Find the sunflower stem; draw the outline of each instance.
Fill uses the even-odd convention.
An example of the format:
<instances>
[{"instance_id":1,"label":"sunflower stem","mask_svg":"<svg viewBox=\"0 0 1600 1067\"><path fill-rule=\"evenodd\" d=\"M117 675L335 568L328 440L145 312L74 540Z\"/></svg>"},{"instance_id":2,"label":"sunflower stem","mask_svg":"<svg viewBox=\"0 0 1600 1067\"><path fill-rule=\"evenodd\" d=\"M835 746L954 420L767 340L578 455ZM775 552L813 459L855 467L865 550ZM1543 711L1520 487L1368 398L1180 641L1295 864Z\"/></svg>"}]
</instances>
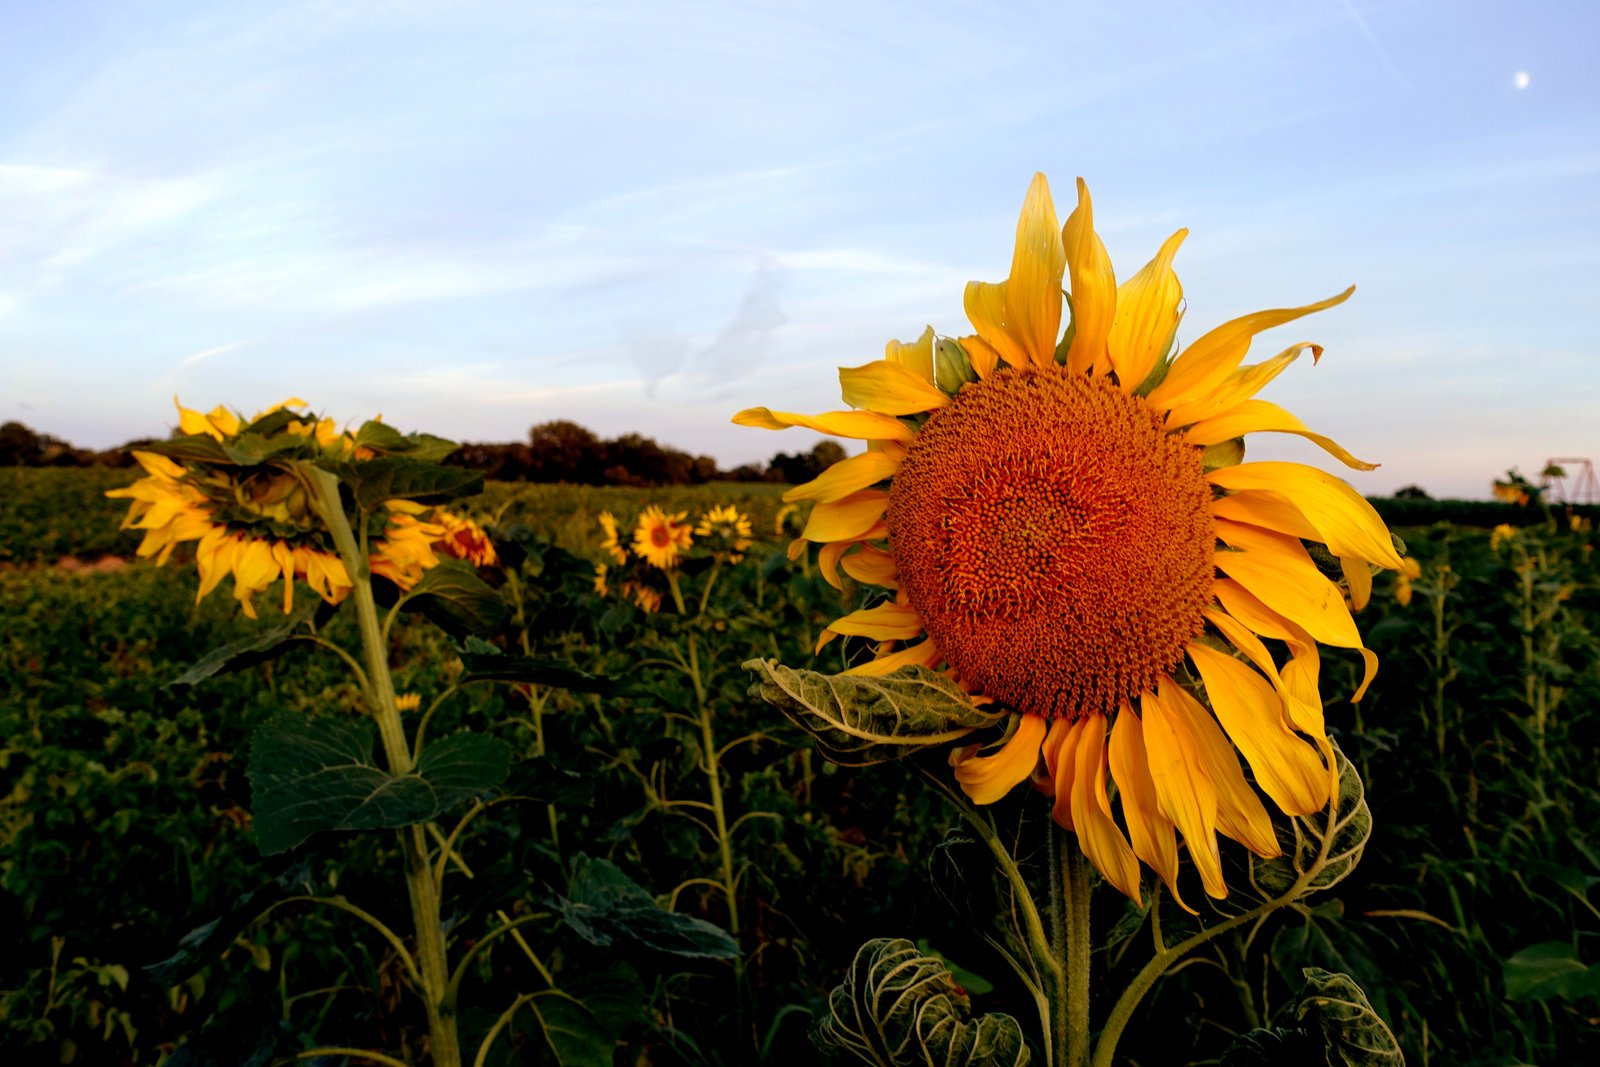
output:
<instances>
[{"instance_id":1,"label":"sunflower stem","mask_svg":"<svg viewBox=\"0 0 1600 1067\"><path fill-rule=\"evenodd\" d=\"M1067 840L1065 830L1051 819L1048 836L1048 857L1050 872L1050 907L1052 948L1062 970L1062 979L1052 1006L1052 1031L1053 1061L1059 1067L1085 1067L1089 1061L1090 900L1087 861L1074 842Z\"/></svg>"},{"instance_id":2,"label":"sunflower stem","mask_svg":"<svg viewBox=\"0 0 1600 1067\"><path fill-rule=\"evenodd\" d=\"M388 645L379 622L366 555L359 546L344 508L337 477L309 464L301 464L301 472L314 490L315 502L352 579L351 599L355 607L369 685L372 715L377 724L390 773L399 776L411 772L415 759L404 734L388 660ZM429 1028L429 1049L434 1067L460 1067L460 1055L455 1011L443 1003L449 979L439 893L434 878L422 825L412 825L398 830L417 941L416 961Z\"/></svg>"}]
</instances>

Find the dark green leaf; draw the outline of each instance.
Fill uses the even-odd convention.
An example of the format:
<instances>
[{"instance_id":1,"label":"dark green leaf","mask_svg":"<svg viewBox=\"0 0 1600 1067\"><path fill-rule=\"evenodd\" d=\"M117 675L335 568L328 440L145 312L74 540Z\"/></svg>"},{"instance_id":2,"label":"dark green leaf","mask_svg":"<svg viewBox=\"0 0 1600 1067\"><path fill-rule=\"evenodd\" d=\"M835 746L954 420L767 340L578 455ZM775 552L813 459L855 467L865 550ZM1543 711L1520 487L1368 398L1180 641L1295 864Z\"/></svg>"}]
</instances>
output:
<instances>
[{"instance_id":1,"label":"dark green leaf","mask_svg":"<svg viewBox=\"0 0 1600 1067\"><path fill-rule=\"evenodd\" d=\"M271 437L249 431L245 431L221 443L222 448L231 462L241 466L254 466L274 461L313 456L318 452L313 439L304 435L287 434Z\"/></svg>"},{"instance_id":2,"label":"dark green leaf","mask_svg":"<svg viewBox=\"0 0 1600 1067\"><path fill-rule=\"evenodd\" d=\"M558 766L549 756L533 756L519 761L513 765L501 791L503 795L535 802L586 807L592 803L595 791L595 779L592 774L583 774Z\"/></svg>"},{"instance_id":3,"label":"dark green leaf","mask_svg":"<svg viewBox=\"0 0 1600 1067\"><path fill-rule=\"evenodd\" d=\"M576 669L559 660L498 653L491 655L467 653L460 656L465 672L460 680L462 684L491 680L517 682L565 689L571 691L612 695L622 691L635 692L634 687L621 685L609 679Z\"/></svg>"},{"instance_id":4,"label":"dark green leaf","mask_svg":"<svg viewBox=\"0 0 1600 1067\"><path fill-rule=\"evenodd\" d=\"M1531 946L1520 951L1503 963L1503 975L1507 999L1514 1001L1540 1001L1555 997L1569 1001L1600 993L1600 966L1591 967L1582 963L1571 943L1551 941Z\"/></svg>"},{"instance_id":5,"label":"dark green leaf","mask_svg":"<svg viewBox=\"0 0 1600 1067\"><path fill-rule=\"evenodd\" d=\"M427 434L403 434L388 425L376 420L369 420L355 434L356 447L364 447L381 456L394 455L405 455L414 459L436 462L443 459L457 449L455 442Z\"/></svg>"},{"instance_id":6,"label":"dark green leaf","mask_svg":"<svg viewBox=\"0 0 1600 1067\"><path fill-rule=\"evenodd\" d=\"M192 930L180 940L177 951L166 959L143 968L162 986L173 985L223 950L266 909L291 896L306 894L311 891L308 864L302 861L275 879L239 896L225 914Z\"/></svg>"},{"instance_id":7,"label":"dark green leaf","mask_svg":"<svg viewBox=\"0 0 1600 1067\"><path fill-rule=\"evenodd\" d=\"M925 748L958 740L977 729L998 723L1007 712L977 708L953 681L925 667L906 667L882 677L831 675L788 668L773 660L750 660L742 666L759 677L750 694L769 702L816 739L819 748L828 759L845 765L862 765L898 758Z\"/></svg>"},{"instance_id":8,"label":"dark green leaf","mask_svg":"<svg viewBox=\"0 0 1600 1067\"><path fill-rule=\"evenodd\" d=\"M332 473L351 489L358 505L363 511L371 511L390 499L405 499L424 504L439 504L481 492L483 487L483 472L454 467L448 467L409 455L385 456L368 460L324 460L317 465Z\"/></svg>"},{"instance_id":9,"label":"dark green leaf","mask_svg":"<svg viewBox=\"0 0 1600 1067\"><path fill-rule=\"evenodd\" d=\"M741 953L737 944L724 930L701 919L663 910L650 894L607 859L591 859L581 852L575 859L567 897L559 897L553 902L576 932L591 943L603 948L617 942L634 944L653 951L688 958L735 958Z\"/></svg>"},{"instance_id":10,"label":"dark green leaf","mask_svg":"<svg viewBox=\"0 0 1600 1067\"><path fill-rule=\"evenodd\" d=\"M430 820L451 808L497 788L508 774L510 751L503 742L488 736L465 733L452 734L427 746L413 771L398 777L377 766L373 758L374 732L371 722L316 718L282 711L262 725L253 736L248 773L253 793L252 811L259 848L268 855L291 849L318 831L396 828Z\"/></svg>"},{"instance_id":11,"label":"dark green leaf","mask_svg":"<svg viewBox=\"0 0 1600 1067\"><path fill-rule=\"evenodd\" d=\"M471 564L458 560L444 560L428 570L410 592L405 603L406 610L420 612L448 632L484 635L498 632L509 610L498 593L479 578Z\"/></svg>"},{"instance_id":12,"label":"dark green leaf","mask_svg":"<svg viewBox=\"0 0 1600 1067\"><path fill-rule=\"evenodd\" d=\"M644 988L634 971L624 964L614 963L602 969L587 968L572 978L562 973L560 987L540 993L528 1005L537 1016L544 1038L556 1062L564 1067L611 1067L617 1042L627 1026L641 1018L647 999Z\"/></svg>"},{"instance_id":13,"label":"dark green leaf","mask_svg":"<svg viewBox=\"0 0 1600 1067\"><path fill-rule=\"evenodd\" d=\"M1303 972L1307 983L1299 1001L1298 1014L1302 1026L1310 1033L1320 1032L1327 1051L1327 1063L1332 1067L1404 1067L1404 1056L1392 1032L1374 1010L1364 992L1350 976L1307 967Z\"/></svg>"},{"instance_id":14,"label":"dark green leaf","mask_svg":"<svg viewBox=\"0 0 1600 1067\"><path fill-rule=\"evenodd\" d=\"M846 1054L879 1067L935 1063L952 1067L1022 1067L1031 1061L1018 1021L1008 1015L993 1013L970 1019L970 999L943 964L904 939L875 939L864 944L858 951L844 981L830 993L827 1014L813 1027L812 1036L818 1047L832 1054Z\"/></svg>"},{"instance_id":15,"label":"dark green leaf","mask_svg":"<svg viewBox=\"0 0 1600 1067\"><path fill-rule=\"evenodd\" d=\"M1320 1038L1299 1027L1284 1027L1252 1030L1237 1037L1222 1056L1220 1067L1308 1067L1319 1062L1326 1062Z\"/></svg>"},{"instance_id":16,"label":"dark green leaf","mask_svg":"<svg viewBox=\"0 0 1600 1067\"><path fill-rule=\"evenodd\" d=\"M291 635L322 608L322 601L312 594L303 598L301 604L279 624L213 650L194 663L183 674L169 682L168 686L192 686L216 674L235 671L272 659L288 650L293 643Z\"/></svg>"},{"instance_id":17,"label":"dark green leaf","mask_svg":"<svg viewBox=\"0 0 1600 1067\"><path fill-rule=\"evenodd\" d=\"M139 449L162 455L181 462L230 465L231 461L219 441L207 434L180 435L165 441L155 441L139 445Z\"/></svg>"}]
</instances>

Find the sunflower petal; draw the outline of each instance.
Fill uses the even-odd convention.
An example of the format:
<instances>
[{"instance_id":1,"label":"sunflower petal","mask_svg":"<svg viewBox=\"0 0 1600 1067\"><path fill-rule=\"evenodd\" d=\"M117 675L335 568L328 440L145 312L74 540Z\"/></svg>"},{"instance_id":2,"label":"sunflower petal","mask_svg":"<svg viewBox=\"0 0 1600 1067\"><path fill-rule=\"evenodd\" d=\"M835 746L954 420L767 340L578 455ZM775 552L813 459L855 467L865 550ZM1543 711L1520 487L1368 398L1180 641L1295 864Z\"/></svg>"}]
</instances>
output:
<instances>
[{"instance_id":1,"label":"sunflower petal","mask_svg":"<svg viewBox=\"0 0 1600 1067\"><path fill-rule=\"evenodd\" d=\"M774 411L765 407L757 407L744 410L735 415L732 421L738 425L775 430L798 426L834 436L866 440L893 440L908 444L914 440L914 431L897 418L868 411L842 411L813 416L796 413Z\"/></svg>"},{"instance_id":2,"label":"sunflower petal","mask_svg":"<svg viewBox=\"0 0 1600 1067\"><path fill-rule=\"evenodd\" d=\"M963 790L975 804L984 805L996 802L1031 775L1038 761L1041 744L1047 732L1047 724L1043 717L1031 714L1022 714L1011 736L999 750L992 755L969 757L956 765L954 775Z\"/></svg>"},{"instance_id":3,"label":"sunflower petal","mask_svg":"<svg viewBox=\"0 0 1600 1067\"><path fill-rule=\"evenodd\" d=\"M1205 771L1197 750L1199 743L1180 714L1168 709L1165 694L1147 693L1140 699L1149 771L1155 786L1159 809L1183 835L1207 895L1219 899L1227 895L1216 836L1218 798L1216 786Z\"/></svg>"},{"instance_id":4,"label":"sunflower petal","mask_svg":"<svg viewBox=\"0 0 1600 1067\"><path fill-rule=\"evenodd\" d=\"M853 612L833 622L823 632L816 646L818 650L836 635L860 636L878 640L904 640L922 634L923 622L915 609L909 606L888 603Z\"/></svg>"},{"instance_id":5,"label":"sunflower petal","mask_svg":"<svg viewBox=\"0 0 1600 1067\"><path fill-rule=\"evenodd\" d=\"M1164 379L1146 399L1159 410L1169 409L1210 392L1241 364L1256 334L1306 315L1338 305L1355 292L1353 286L1342 293L1322 301L1296 308L1261 311L1229 321L1201 336L1173 361Z\"/></svg>"},{"instance_id":6,"label":"sunflower petal","mask_svg":"<svg viewBox=\"0 0 1600 1067\"><path fill-rule=\"evenodd\" d=\"M979 379L988 378L999 369L1000 355L998 351L980 336L974 335L958 339Z\"/></svg>"},{"instance_id":7,"label":"sunflower petal","mask_svg":"<svg viewBox=\"0 0 1600 1067\"><path fill-rule=\"evenodd\" d=\"M1174 825L1159 809L1155 784L1150 774L1141 719L1125 704L1112 727L1109 743L1109 765L1118 790L1134 853L1160 877L1179 906L1193 914L1198 914L1183 901L1177 887L1178 863Z\"/></svg>"},{"instance_id":8,"label":"sunflower petal","mask_svg":"<svg viewBox=\"0 0 1600 1067\"><path fill-rule=\"evenodd\" d=\"M1364 609L1370 600L1372 588L1372 572L1367 561L1358 557L1340 556L1340 565L1348 587L1353 610L1360 611Z\"/></svg>"},{"instance_id":9,"label":"sunflower petal","mask_svg":"<svg viewBox=\"0 0 1600 1067\"><path fill-rule=\"evenodd\" d=\"M891 453L883 451L868 451L835 463L813 480L787 490L782 497L783 501L789 503L805 500L827 503L841 500L853 493L891 477L899 468L903 453Z\"/></svg>"},{"instance_id":10,"label":"sunflower petal","mask_svg":"<svg viewBox=\"0 0 1600 1067\"><path fill-rule=\"evenodd\" d=\"M818 568L824 579L837 590L843 592L843 584L838 574L838 565L843 554L855 542L845 541L837 541L824 544L818 554Z\"/></svg>"},{"instance_id":11,"label":"sunflower petal","mask_svg":"<svg viewBox=\"0 0 1600 1067\"><path fill-rule=\"evenodd\" d=\"M1217 551L1215 565L1274 610L1304 628L1316 641L1340 647L1359 648L1363 643L1338 588L1318 570L1297 539L1222 519L1216 521L1217 537L1242 551Z\"/></svg>"},{"instance_id":12,"label":"sunflower petal","mask_svg":"<svg viewBox=\"0 0 1600 1067\"><path fill-rule=\"evenodd\" d=\"M1030 185L1018 224L1011 272L1005 291L1006 309L1010 334L1015 338L1026 360L1036 366L1053 366L1062 312L1062 280L1066 265L1066 254L1047 180L1042 173L1036 173Z\"/></svg>"},{"instance_id":13,"label":"sunflower petal","mask_svg":"<svg viewBox=\"0 0 1600 1067\"><path fill-rule=\"evenodd\" d=\"M1302 464L1277 461L1262 461L1241 464L1208 472L1207 479L1215 486L1229 490L1251 490L1278 493L1302 513L1319 532L1320 538L1335 555L1361 558L1389 569L1400 569L1401 562L1385 524L1370 503L1345 482L1317 468Z\"/></svg>"},{"instance_id":14,"label":"sunflower petal","mask_svg":"<svg viewBox=\"0 0 1600 1067\"><path fill-rule=\"evenodd\" d=\"M860 367L838 369L843 398L851 406L890 416L912 415L934 410L948 403L948 398L929 380L924 380L918 373L899 363L880 360Z\"/></svg>"},{"instance_id":15,"label":"sunflower petal","mask_svg":"<svg viewBox=\"0 0 1600 1067\"><path fill-rule=\"evenodd\" d=\"M862 663L845 671L845 674L877 677L885 675L906 666L924 666L930 668L936 667L942 655L930 638L892 652L886 653L873 660Z\"/></svg>"},{"instance_id":16,"label":"sunflower petal","mask_svg":"<svg viewBox=\"0 0 1600 1067\"><path fill-rule=\"evenodd\" d=\"M1118 295L1113 267L1104 245L1094 230L1092 200L1086 183L1080 177L1077 182L1078 204L1063 227L1062 236L1070 279L1073 338L1065 360L1069 373L1078 374L1089 372L1104 374L1110 369L1106 346L1115 318Z\"/></svg>"},{"instance_id":17,"label":"sunflower petal","mask_svg":"<svg viewBox=\"0 0 1600 1067\"><path fill-rule=\"evenodd\" d=\"M1231 493L1213 501L1213 516L1255 526L1303 540L1320 541L1321 537L1317 529L1292 502L1280 494L1247 490Z\"/></svg>"},{"instance_id":18,"label":"sunflower petal","mask_svg":"<svg viewBox=\"0 0 1600 1067\"><path fill-rule=\"evenodd\" d=\"M902 342L894 339L886 343L885 360L904 366L929 383L935 383L934 366L934 331L929 325L918 340L914 342Z\"/></svg>"},{"instance_id":19,"label":"sunflower petal","mask_svg":"<svg viewBox=\"0 0 1600 1067\"><path fill-rule=\"evenodd\" d=\"M1303 350L1310 348L1319 360L1323 348L1305 341L1291 346L1269 360L1234 371L1215 388L1206 394L1174 407L1168 413L1167 426L1172 429L1187 426L1210 416L1232 408L1252 397L1297 359Z\"/></svg>"},{"instance_id":20,"label":"sunflower petal","mask_svg":"<svg viewBox=\"0 0 1600 1067\"><path fill-rule=\"evenodd\" d=\"M887 508L888 494L881 490L863 489L839 500L818 504L812 509L802 535L803 540L822 542L860 539L879 522Z\"/></svg>"},{"instance_id":21,"label":"sunflower petal","mask_svg":"<svg viewBox=\"0 0 1600 1067\"><path fill-rule=\"evenodd\" d=\"M1269 682L1248 665L1198 643L1191 643L1186 652L1202 676L1210 702L1223 728L1248 761L1260 786L1281 810L1290 815L1304 815L1321 809L1327 803L1328 775L1313 746L1294 734L1284 722L1282 701ZM1261 818L1265 826L1265 842L1273 850L1263 855L1277 855L1277 847L1263 809Z\"/></svg>"},{"instance_id":22,"label":"sunflower petal","mask_svg":"<svg viewBox=\"0 0 1600 1067\"><path fill-rule=\"evenodd\" d=\"M1283 408L1268 401L1251 399L1196 422L1185 430L1187 440L1192 444L1204 446L1220 443L1253 432L1279 432L1295 434L1313 442L1349 467L1363 471L1376 469L1378 465L1358 459L1328 437L1312 432L1295 416Z\"/></svg>"},{"instance_id":23,"label":"sunflower petal","mask_svg":"<svg viewBox=\"0 0 1600 1067\"><path fill-rule=\"evenodd\" d=\"M1118 288L1113 322L1107 340L1108 357L1121 389L1130 393L1143 383L1157 362L1166 355L1176 331L1181 314L1182 287L1171 265L1177 250L1188 233L1187 229L1180 229L1166 240L1155 257L1133 277Z\"/></svg>"},{"instance_id":24,"label":"sunflower petal","mask_svg":"<svg viewBox=\"0 0 1600 1067\"><path fill-rule=\"evenodd\" d=\"M868 545L863 545L860 550L844 557L841 562L845 572L858 582L890 588L898 588L898 577L897 568L892 554Z\"/></svg>"},{"instance_id":25,"label":"sunflower petal","mask_svg":"<svg viewBox=\"0 0 1600 1067\"><path fill-rule=\"evenodd\" d=\"M1074 776L1070 796L1073 819L1080 848L1107 880L1125 895L1136 901L1140 901L1138 861L1123 833L1113 818L1106 788L1106 720L1102 714L1084 715L1082 730L1075 752Z\"/></svg>"}]
</instances>

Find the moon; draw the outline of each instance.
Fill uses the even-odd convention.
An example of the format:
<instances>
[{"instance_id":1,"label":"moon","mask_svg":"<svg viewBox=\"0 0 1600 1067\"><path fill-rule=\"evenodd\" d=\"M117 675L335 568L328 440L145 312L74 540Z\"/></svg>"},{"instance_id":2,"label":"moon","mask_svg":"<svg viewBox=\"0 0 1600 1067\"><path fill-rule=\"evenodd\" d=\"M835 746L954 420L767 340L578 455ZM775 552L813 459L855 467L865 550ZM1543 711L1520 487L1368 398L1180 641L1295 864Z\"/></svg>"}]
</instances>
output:
<instances>
[{"instance_id":1,"label":"moon","mask_svg":"<svg viewBox=\"0 0 1600 1067\"><path fill-rule=\"evenodd\" d=\"M1513 83L1516 89L1521 90L1526 89L1529 85L1531 80L1529 74L1525 71L1517 71L1513 78Z\"/></svg>"}]
</instances>

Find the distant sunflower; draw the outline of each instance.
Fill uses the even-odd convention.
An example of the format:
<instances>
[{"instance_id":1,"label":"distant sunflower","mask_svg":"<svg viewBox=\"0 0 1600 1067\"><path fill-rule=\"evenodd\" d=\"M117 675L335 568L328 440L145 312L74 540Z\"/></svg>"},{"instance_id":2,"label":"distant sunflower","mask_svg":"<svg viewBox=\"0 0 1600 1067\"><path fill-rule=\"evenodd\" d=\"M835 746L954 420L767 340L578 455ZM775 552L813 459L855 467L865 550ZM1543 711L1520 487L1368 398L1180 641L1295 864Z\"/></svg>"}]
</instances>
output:
<instances>
[{"instance_id":1,"label":"distant sunflower","mask_svg":"<svg viewBox=\"0 0 1600 1067\"><path fill-rule=\"evenodd\" d=\"M733 421L770 430L796 426L868 442L868 451L838 463L784 497L815 502L801 539L821 544L821 572L838 585L838 571L894 592L893 601L846 615L825 630L817 648L841 633L879 641L877 658L853 671L878 676L908 665L946 668L967 690L1016 710L1004 744L988 755L966 747L952 755L957 780L975 803L992 803L1029 778L1054 797L1053 814L1112 885L1138 900L1141 859L1177 894L1176 832L1182 834L1208 895L1226 895L1215 834L1219 831L1265 857L1280 852L1266 809L1243 775L1235 745L1276 807L1297 816L1325 807L1336 783L1318 687L1319 643L1360 650L1369 682L1377 660L1364 646L1340 590L1316 567L1301 540L1322 541L1341 562L1354 593L1370 587L1370 565L1401 566L1382 519L1349 485L1313 467L1283 462L1241 463L1243 434L1270 430L1305 436L1354 469L1372 468L1256 393L1313 344L1297 343L1264 363L1240 367L1256 333L1343 302L1351 291L1302 307L1253 313L1213 328L1172 359L1183 293L1171 262L1187 231L1172 234L1152 261L1119 287L1093 222L1089 191L1080 179L1077 208L1060 229L1045 177L1036 175L1025 200L1008 281L968 284L964 301L974 336L889 343L884 360L839 371L845 401L856 409L811 416L753 407ZM1063 278L1071 285L1070 323L1062 336ZM1283 643L1288 657L1281 668L1262 639ZM1108 770L1120 796L1120 824L1107 791Z\"/></svg>"},{"instance_id":2,"label":"distant sunflower","mask_svg":"<svg viewBox=\"0 0 1600 1067\"><path fill-rule=\"evenodd\" d=\"M615 517L609 512L601 512L598 519L604 534L601 547L604 551L608 552L617 564L622 565L626 564L628 560L627 548L621 542L618 526Z\"/></svg>"},{"instance_id":3,"label":"distant sunflower","mask_svg":"<svg viewBox=\"0 0 1600 1067\"><path fill-rule=\"evenodd\" d=\"M694 535L702 539L703 547L709 548L714 555L731 563L740 562L751 544L753 536L750 518L731 505L713 507L705 512L694 529Z\"/></svg>"},{"instance_id":4,"label":"distant sunflower","mask_svg":"<svg viewBox=\"0 0 1600 1067\"><path fill-rule=\"evenodd\" d=\"M680 558L692 545L692 531L686 520L686 511L668 515L660 507L652 505L641 514L633 534L632 547L634 552L654 567L665 570L676 566Z\"/></svg>"}]
</instances>

